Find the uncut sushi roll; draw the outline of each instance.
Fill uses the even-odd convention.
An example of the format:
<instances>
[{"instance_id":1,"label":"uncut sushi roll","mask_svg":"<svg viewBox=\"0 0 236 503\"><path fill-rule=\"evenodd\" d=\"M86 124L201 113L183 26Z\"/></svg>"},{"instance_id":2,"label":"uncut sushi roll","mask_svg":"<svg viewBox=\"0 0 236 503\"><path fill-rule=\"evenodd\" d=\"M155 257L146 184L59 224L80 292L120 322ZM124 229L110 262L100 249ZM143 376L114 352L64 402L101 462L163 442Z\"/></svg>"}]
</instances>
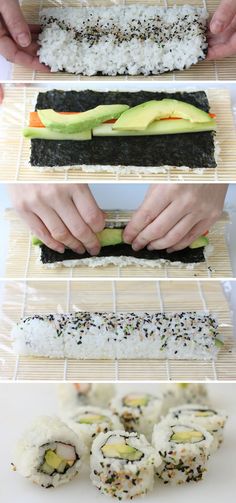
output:
<instances>
[{"instance_id":1,"label":"uncut sushi roll","mask_svg":"<svg viewBox=\"0 0 236 503\"><path fill-rule=\"evenodd\" d=\"M163 402L163 414L167 414L170 408L184 404L192 404L197 403L203 405L210 405L210 400L207 388L205 384L201 383L173 383L169 384L165 384L162 386Z\"/></svg>"},{"instance_id":2,"label":"uncut sushi roll","mask_svg":"<svg viewBox=\"0 0 236 503\"><path fill-rule=\"evenodd\" d=\"M67 483L79 474L85 453L85 447L82 438L76 435L69 427L56 417L43 416L38 418L32 425L18 443L16 450L15 463L15 469L23 476L45 488L55 487Z\"/></svg>"},{"instance_id":3,"label":"uncut sushi roll","mask_svg":"<svg viewBox=\"0 0 236 503\"><path fill-rule=\"evenodd\" d=\"M40 51L39 56L41 62L51 67L51 71L63 71L90 76L98 74L109 75L153 75L175 70L183 70L205 58L208 46L206 36L208 14L205 9L187 5L168 8L137 4L135 5L120 5L74 8L53 8L43 9L40 13L40 20L42 27L42 32L39 36Z\"/></svg>"},{"instance_id":4,"label":"uncut sushi roll","mask_svg":"<svg viewBox=\"0 0 236 503\"><path fill-rule=\"evenodd\" d=\"M80 312L68 314L32 315L24 318L12 329L13 348L16 354L32 356L45 356L57 358L94 359L151 359L155 358L166 359L194 359L211 360L216 358L223 343L220 338L218 323L216 318L212 313L194 312L166 313L146 313Z\"/></svg>"},{"instance_id":5,"label":"uncut sushi roll","mask_svg":"<svg viewBox=\"0 0 236 503\"><path fill-rule=\"evenodd\" d=\"M200 404L189 404L187 405L183 405L170 409L169 413L166 418L168 420L177 420L183 423L187 422L187 423L191 422L200 426L206 429L213 437L213 441L211 447L211 453L214 453L220 446L223 441L223 432L225 424L227 420L227 416L224 411L216 410Z\"/></svg>"},{"instance_id":6,"label":"uncut sushi roll","mask_svg":"<svg viewBox=\"0 0 236 503\"><path fill-rule=\"evenodd\" d=\"M115 497L119 499L132 499L137 496L143 495L152 490L154 483L154 463L161 463L160 457L156 455L153 448L148 442L144 436L136 433L130 433L120 430L112 432L100 433L94 441L92 447L92 451L90 463L92 483L104 494Z\"/></svg>"},{"instance_id":7,"label":"uncut sushi roll","mask_svg":"<svg viewBox=\"0 0 236 503\"><path fill-rule=\"evenodd\" d=\"M162 463L156 467L156 473L161 480L165 483L180 484L186 483L192 481L197 481L201 480L206 469L206 464L208 460L213 439L212 435L205 429L197 425L185 422L179 422L175 420L164 420L154 427L152 442L155 449L162 459Z\"/></svg>"},{"instance_id":8,"label":"uncut sushi roll","mask_svg":"<svg viewBox=\"0 0 236 503\"><path fill-rule=\"evenodd\" d=\"M110 383L84 383L64 383L59 385L58 390L58 398L60 410L62 415L69 415L73 414L76 409L80 406L87 406L89 405L97 407L108 407L111 398L115 396L116 390L114 384Z\"/></svg>"},{"instance_id":9,"label":"uncut sushi roll","mask_svg":"<svg viewBox=\"0 0 236 503\"><path fill-rule=\"evenodd\" d=\"M71 417L65 418L65 421L72 430L77 434L82 437L89 451L91 447L92 443L97 435L102 432L106 433L108 431L117 430L122 428L122 425L118 417L109 410L97 407L89 406L85 406L83 407L78 407L77 409Z\"/></svg>"},{"instance_id":10,"label":"uncut sushi roll","mask_svg":"<svg viewBox=\"0 0 236 503\"><path fill-rule=\"evenodd\" d=\"M129 432L133 431L144 434L149 441L151 440L154 425L159 422L162 411L162 398L146 393L133 392L121 397L114 398L111 402L110 407L113 413L118 416L125 430Z\"/></svg>"}]
</instances>

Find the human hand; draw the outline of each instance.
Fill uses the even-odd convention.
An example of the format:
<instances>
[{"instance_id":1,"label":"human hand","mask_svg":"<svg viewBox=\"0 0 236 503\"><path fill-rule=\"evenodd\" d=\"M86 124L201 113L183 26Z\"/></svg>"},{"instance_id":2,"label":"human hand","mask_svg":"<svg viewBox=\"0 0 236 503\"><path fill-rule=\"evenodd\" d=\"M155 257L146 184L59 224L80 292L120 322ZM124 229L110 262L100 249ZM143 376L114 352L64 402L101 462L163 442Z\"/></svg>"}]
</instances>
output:
<instances>
[{"instance_id":1,"label":"human hand","mask_svg":"<svg viewBox=\"0 0 236 503\"><path fill-rule=\"evenodd\" d=\"M22 185L14 184L9 186L9 191L13 205L21 217L28 225L33 233L43 241L47 246L56 251L63 253L66 246L80 254L84 253L85 249L92 255L98 254L100 250L100 244L95 234L103 229L105 224L105 220L104 215L97 205L90 191L89 187L85 184L26 184Z\"/></svg>"},{"instance_id":2,"label":"human hand","mask_svg":"<svg viewBox=\"0 0 236 503\"><path fill-rule=\"evenodd\" d=\"M219 219L221 215L228 186L225 184L156 184L150 186L142 204L134 214L131 220L126 227L124 233L124 240L128 243L132 243L132 248L137 251L147 246L148 250L161 249L166 249L171 252L183 249L190 245L194 240L205 232Z\"/></svg>"},{"instance_id":3,"label":"human hand","mask_svg":"<svg viewBox=\"0 0 236 503\"><path fill-rule=\"evenodd\" d=\"M209 27L208 45L209 43L207 59L211 60L220 59L236 55L236 0L222 0L220 4L212 18Z\"/></svg>"},{"instance_id":4,"label":"human hand","mask_svg":"<svg viewBox=\"0 0 236 503\"><path fill-rule=\"evenodd\" d=\"M0 106L3 101L4 95L4 88L2 84L0 84Z\"/></svg>"},{"instance_id":5,"label":"human hand","mask_svg":"<svg viewBox=\"0 0 236 503\"><path fill-rule=\"evenodd\" d=\"M49 68L39 62L39 58L37 56L37 52L39 47L37 43L38 35L40 31L40 25L28 25L21 11L21 9L17 0L0 0L0 53L4 58L13 63L21 65L31 69L46 72L50 71Z\"/></svg>"}]
</instances>

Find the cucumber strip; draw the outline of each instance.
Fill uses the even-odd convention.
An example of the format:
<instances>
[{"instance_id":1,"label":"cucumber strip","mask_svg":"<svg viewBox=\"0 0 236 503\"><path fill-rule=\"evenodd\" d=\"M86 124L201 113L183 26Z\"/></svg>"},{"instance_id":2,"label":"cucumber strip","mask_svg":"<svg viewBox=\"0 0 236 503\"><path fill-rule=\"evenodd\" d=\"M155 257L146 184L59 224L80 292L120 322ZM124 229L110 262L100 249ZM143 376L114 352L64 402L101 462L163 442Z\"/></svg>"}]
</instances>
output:
<instances>
[{"instance_id":1,"label":"cucumber strip","mask_svg":"<svg viewBox=\"0 0 236 503\"><path fill-rule=\"evenodd\" d=\"M23 134L25 138L34 139L57 140L73 140L78 141L91 140L92 138L91 130L89 129L86 130L79 133L71 133L71 134L53 131L47 128L39 128L27 127L23 129Z\"/></svg>"},{"instance_id":2,"label":"cucumber strip","mask_svg":"<svg viewBox=\"0 0 236 503\"><path fill-rule=\"evenodd\" d=\"M142 136L170 134L187 133L200 132L211 131L216 129L216 122L213 118L209 122L203 123L191 123L190 121L183 119L177 119L175 120L165 120L155 121L151 124L144 130L131 130L121 131L113 129L114 124L102 124L92 129L93 136Z\"/></svg>"}]
</instances>

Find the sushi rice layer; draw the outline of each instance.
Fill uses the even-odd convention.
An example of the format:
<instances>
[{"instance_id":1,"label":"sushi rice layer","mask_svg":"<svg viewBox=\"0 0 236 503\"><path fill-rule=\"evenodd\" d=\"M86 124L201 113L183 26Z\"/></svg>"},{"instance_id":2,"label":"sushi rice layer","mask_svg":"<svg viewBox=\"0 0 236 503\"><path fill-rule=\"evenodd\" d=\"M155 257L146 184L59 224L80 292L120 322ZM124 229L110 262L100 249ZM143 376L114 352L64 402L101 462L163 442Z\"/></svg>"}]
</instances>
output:
<instances>
[{"instance_id":1,"label":"sushi rice layer","mask_svg":"<svg viewBox=\"0 0 236 503\"><path fill-rule=\"evenodd\" d=\"M43 9L40 14L40 20L42 27L42 32L39 37L40 48L39 53L40 61L50 67L52 72L63 71L90 76L98 74L111 75L153 75L175 70L182 70L204 59L207 51L206 28L208 15L205 9L187 5L168 8L138 4L124 6L118 5L99 7L64 8L55 8Z\"/></svg>"}]
</instances>

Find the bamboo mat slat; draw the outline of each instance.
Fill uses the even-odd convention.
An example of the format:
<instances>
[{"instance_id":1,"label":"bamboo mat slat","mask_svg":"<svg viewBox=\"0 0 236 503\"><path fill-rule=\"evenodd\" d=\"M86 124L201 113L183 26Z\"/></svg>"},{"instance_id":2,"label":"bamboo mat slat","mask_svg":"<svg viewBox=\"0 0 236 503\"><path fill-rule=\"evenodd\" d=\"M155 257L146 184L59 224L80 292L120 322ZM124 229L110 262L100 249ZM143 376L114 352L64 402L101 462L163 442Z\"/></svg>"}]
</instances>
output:
<instances>
[{"instance_id":1,"label":"bamboo mat slat","mask_svg":"<svg viewBox=\"0 0 236 503\"><path fill-rule=\"evenodd\" d=\"M19 381L20 380L66 380L70 381L81 380L130 380L134 381L151 380L217 380L221 381L236 380L236 352L232 334L231 318L227 301L224 295L221 283L217 281L197 281L193 282L172 280L160 282L152 281L133 282L91 281L72 282L68 281L51 282L47 281L14 282L10 281L4 284L4 292L0 333L0 379ZM80 310L93 311L155 311L210 310L217 314L225 342L216 362L193 361L143 360L114 361L106 360L90 360L84 361L38 358L16 357L11 350L10 332L13 324L17 322L21 316L32 314Z\"/></svg>"},{"instance_id":2,"label":"bamboo mat slat","mask_svg":"<svg viewBox=\"0 0 236 503\"><path fill-rule=\"evenodd\" d=\"M145 77L145 80L157 81L186 80L236 80L236 57L232 57L225 60L213 61L206 60L193 66L189 70L170 72L157 76ZM98 77L82 77L75 75L61 72L57 73L43 73L31 71L14 64L12 74L12 80L19 81L50 81L73 80L97 80ZM39 23L39 11L41 8L48 7L79 7L85 4L77 0L22 0L22 8L28 22L31 23ZM188 4L201 7L207 7L209 14L212 15L215 11L219 4L219 0L127 0L116 0L116 3L125 4L135 4L139 3L143 4L164 6L183 5ZM96 6L107 5L111 5L111 0L90 0L90 5ZM136 80L144 77L105 77L103 79L118 80L123 79Z\"/></svg>"},{"instance_id":3,"label":"bamboo mat slat","mask_svg":"<svg viewBox=\"0 0 236 503\"><path fill-rule=\"evenodd\" d=\"M113 265L102 266L93 268L85 265L73 268L61 267L54 269L50 269L43 267L38 258L39 252L38 247L32 246L29 231L13 210L9 209L5 214L10 226L8 248L5 271L5 277L11 279L15 278L20 279L53 279L57 278L64 279L88 277L89 278L103 278L107 277L114 278L119 277L123 278L134 277L161 278L165 277L174 278L205 278L209 277L216 278L231 278L233 275L230 260L228 247L225 238L225 227L229 221L228 214L224 213L221 218L214 226L211 230L209 236L210 242L214 248L212 253L206 261L198 264L194 268L180 267L166 264L159 267L136 266L136 265L121 267ZM119 212L111 212L110 217L117 221L130 219L131 212Z\"/></svg>"},{"instance_id":4,"label":"bamboo mat slat","mask_svg":"<svg viewBox=\"0 0 236 503\"><path fill-rule=\"evenodd\" d=\"M229 91L225 89L211 89L207 91L211 109L217 116L218 123L217 140L220 147L220 153L217 169L206 169L201 173L189 171L183 171L173 168L168 173L150 174L117 174L106 172L85 172L74 168L68 171L52 172L43 172L29 166L30 152L30 141L22 137L22 128L27 125L29 112L33 110L38 92L45 92L45 88L31 87L18 87L14 86L6 86L4 103L1 108L0 145L0 181L79 181L83 182L100 181L141 181L145 182L172 181L220 181L225 182L236 181L236 134Z\"/></svg>"}]
</instances>

